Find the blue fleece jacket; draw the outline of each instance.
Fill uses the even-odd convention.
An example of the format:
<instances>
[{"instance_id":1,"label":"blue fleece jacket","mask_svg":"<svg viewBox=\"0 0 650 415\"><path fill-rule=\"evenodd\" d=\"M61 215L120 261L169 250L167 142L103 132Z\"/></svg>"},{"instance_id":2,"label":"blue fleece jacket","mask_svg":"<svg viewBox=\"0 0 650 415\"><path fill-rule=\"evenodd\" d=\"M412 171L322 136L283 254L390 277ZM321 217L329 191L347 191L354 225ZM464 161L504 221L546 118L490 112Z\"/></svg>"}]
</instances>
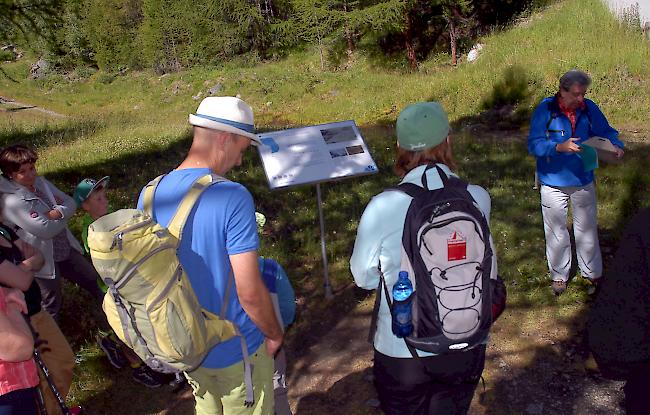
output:
<instances>
[{"instance_id":1,"label":"blue fleece jacket","mask_svg":"<svg viewBox=\"0 0 650 415\"><path fill-rule=\"evenodd\" d=\"M545 98L534 111L530 125L528 140L528 152L537 158L537 170L540 182L546 185L559 187L572 186L586 186L594 180L594 172L584 170L580 153L557 153L555 146L573 137L579 138L578 145L593 136L598 136L609 139L616 146L624 149L624 145L618 138L618 131L611 127L606 118L597 105L589 99L585 99L586 110L577 109L575 134L573 134L570 120L561 112L557 100L557 96Z\"/></svg>"}]
</instances>

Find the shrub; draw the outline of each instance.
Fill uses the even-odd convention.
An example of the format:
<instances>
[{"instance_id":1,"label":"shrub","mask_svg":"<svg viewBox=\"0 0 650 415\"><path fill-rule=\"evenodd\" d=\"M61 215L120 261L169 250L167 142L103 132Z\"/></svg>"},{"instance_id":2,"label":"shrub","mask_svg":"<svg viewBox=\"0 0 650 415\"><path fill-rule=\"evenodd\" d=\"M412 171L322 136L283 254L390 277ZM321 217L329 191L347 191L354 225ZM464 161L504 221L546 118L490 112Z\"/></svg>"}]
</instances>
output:
<instances>
[{"instance_id":1,"label":"shrub","mask_svg":"<svg viewBox=\"0 0 650 415\"><path fill-rule=\"evenodd\" d=\"M488 109L501 107L509 105L515 106L528 100L530 95L529 90L529 78L524 68L520 66L514 65L507 68L504 72L503 79L494 84L492 92L482 103L483 109Z\"/></svg>"},{"instance_id":2,"label":"shrub","mask_svg":"<svg viewBox=\"0 0 650 415\"><path fill-rule=\"evenodd\" d=\"M96 81L103 84L110 84L116 79L116 75L109 73L102 72L97 76Z\"/></svg>"},{"instance_id":3,"label":"shrub","mask_svg":"<svg viewBox=\"0 0 650 415\"><path fill-rule=\"evenodd\" d=\"M8 50L0 50L0 61L14 61L15 59L15 55L12 51Z\"/></svg>"}]
</instances>

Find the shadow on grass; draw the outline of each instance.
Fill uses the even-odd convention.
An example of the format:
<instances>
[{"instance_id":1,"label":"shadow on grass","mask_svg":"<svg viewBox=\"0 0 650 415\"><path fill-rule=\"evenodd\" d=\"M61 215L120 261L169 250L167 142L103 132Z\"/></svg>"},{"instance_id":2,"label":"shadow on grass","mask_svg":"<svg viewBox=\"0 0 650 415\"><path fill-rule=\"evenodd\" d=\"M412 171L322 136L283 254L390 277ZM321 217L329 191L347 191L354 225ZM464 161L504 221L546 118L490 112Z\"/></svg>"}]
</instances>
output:
<instances>
[{"instance_id":1,"label":"shadow on grass","mask_svg":"<svg viewBox=\"0 0 650 415\"><path fill-rule=\"evenodd\" d=\"M528 123L532 114L532 107L538 103L533 101L540 91L524 67L513 65L505 69L500 80L493 85L491 91L481 99L482 112L476 115L463 117L456 121L455 126L458 130L469 130L474 133L489 133L518 130Z\"/></svg>"},{"instance_id":2,"label":"shadow on grass","mask_svg":"<svg viewBox=\"0 0 650 415\"><path fill-rule=\"evenodd\" d=\"M194 399L189 385L184 384L179 389L166 384L154 389L146 387L134 381L131 374L132 370L128 368L118 370L110 365L103 356L96 356L84 362L85 367L92 366L91 370L104 376L104 380L98 385L96 391L80 401L84 409L84 413L90 415L117 414L157 414L190 415L194 414ZM80 375L76 374L75 383L82 383L94 385L97 380L86 372Z\"/></svg>"},{"instance_id":3,"label":"shadow on grass","mask_svg":"<svg viewBox=\"0 0 650 415\"><path fill-rule=\"evenodd\" d=\"M100 124L91 120L78 120L76 121L69 121L62 125L55 125L41 124L35 128L27 130L16 128L12 128L5 130L0 130L0 147L16 144L23 144L37 149L44 147L63 145L76 140L82 137L95 134L104 127Z\"/></svg>"}]
</instances>

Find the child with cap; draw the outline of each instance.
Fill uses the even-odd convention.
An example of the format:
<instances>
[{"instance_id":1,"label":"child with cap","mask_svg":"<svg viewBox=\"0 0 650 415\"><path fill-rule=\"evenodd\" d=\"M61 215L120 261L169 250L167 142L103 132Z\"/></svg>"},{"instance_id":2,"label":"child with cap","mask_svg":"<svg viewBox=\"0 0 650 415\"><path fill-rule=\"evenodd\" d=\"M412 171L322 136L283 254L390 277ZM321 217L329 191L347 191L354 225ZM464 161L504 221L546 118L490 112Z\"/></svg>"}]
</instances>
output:
<instances>
[{"instance_id":1,"label":"child with cap","mask_svg":"<svg viewBox=\"0 0 650 415\"><path fill-rule=\"evenodd\" d=\"M89 256L90 252L88 245L88 228L94 221L107 214L109 209L108 200L106 194L106 189L110 178L106 176L98 180L87 178L83 179L77 186L74 192L73 197L78 206L85 211L82 221L82 241L85 253ZM121 369L128 364L132 369L132 376L134 380L150 388L161 387L163 374L159 374L143 364L139 357L129 348L120 341L112 331L108 334L96 336L98 343L114 367ZM108 287L98 278L98 284L105 293Z\"/></svg>"},{"instance_id":2,"label":"child with cap","mask_svg":"<svg viewBox=\"0 0 650 415\"><path fill-rule=\"evenodd\" d=\"M83 209L85 213L82 219L82 240L85 254L90 254L87 240L88 238L88 229L91 223L108 213L108 200L106 194L106 187L109 181L109 176L105 176L99 180L88 178L83 179L77 186L74 191L73 198L79 207Z\"/></svg>"}]
</instances>

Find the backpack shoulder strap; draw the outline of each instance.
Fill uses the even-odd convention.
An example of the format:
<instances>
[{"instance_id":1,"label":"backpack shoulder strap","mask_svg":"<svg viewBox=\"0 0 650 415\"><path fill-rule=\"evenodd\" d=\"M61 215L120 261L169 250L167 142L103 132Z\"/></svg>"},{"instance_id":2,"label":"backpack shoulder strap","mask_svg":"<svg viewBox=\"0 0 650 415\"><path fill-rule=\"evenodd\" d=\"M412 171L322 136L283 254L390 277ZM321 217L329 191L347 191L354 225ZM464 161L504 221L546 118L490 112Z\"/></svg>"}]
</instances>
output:
<instances>
[{"instance_id":1,"label":"backpack shoulder strap","mask_svg":"<svg viewBox=\"0 0 650 415\"><path fill-rule=\"evenodd\" d=\"M431 165L426 169L428 170L431 168L435 167L443 185L443 188L448 188L452 187L467 190L468 183L454 175L450 176L437 164L433 164L435 165ZM423 174L423 183L428 189L428 183L425 175Z\"/></svg>"},{"instance_id":2,"label":"backpack shoulder strap","mask_svg":"<svg viewBox=\"0 0 650 415\"><path fill-rule=\"evenodd\" d=\"M384 190L391 191L400 191L404 193L413 198L414 198L426 191L421 187L412 183L402 183L398 185Z\"/></svg>"},{"instance_id":3,"label":"backpack shoulder strap","mask_svg":"<svg viewBox=\"0 0 650 415\"><path fill-rule=\"evenodd\" d=\"M158 185L162 179L165 175L163 174L150 181L145 187L144 191L143 200L143 208L144 212L150 216L153 216L153 202L155 191Z\"/></svg>"},{"instance_id":4,"label":"backpack shoulder strap","mask_svg":"<svg viewBox=\"0 0 650 415\"><path fill-rule=\"evenodd\" d=\"M557 102L557 98L553 98L555 99L548 101L547 106L547 108L549 112L549 118L546 124L545 131L547 139L550 137L550 133L551 131L549 129L554 119L555 120L559 115L559 110Z\"/></svg>"},{"instance_id":5,"label":"backpack shoulder strap","mask_svg":"<svg viewBox=\"0 0 650 415\"><path fill-rule=\"evenodd\" d=\"M177 238L181 238L182 231L186 221L196 202L204 190L211 185L228 180L215 174L206 174L195 181L190 188L185 196L182 200L167 227L168 231Z\"/></svg>"},{"instance_id":6,"label":"backpack shoulder strap","mask_svg":"<svg viewBox=\"0 0 650 415\"><path fill-rule=\"evenodd\" d=\"M585 101L585 107L584 105L583 113L587 118L589 126L589 132L591 135L592 125L591 115L588 104Z\"/></svg>"},{"instance_id":7,"label":"backpack shoulder strap","mask_svg":"<svg viewBox=\"0 0 650 415\"><path fill-rule=\"evenodd\" d=\"M435 167L441 180L443 184L443 187L447 187L449 183L449 177L439 165L435 163ZM428 189L428 185L427 180L425 175L423 175L423 182L426 186ZM430 167L426 169L428 170Z\"/></svg>"},{"instance_id":8,"label":"backpack shoulder strap","mask_svg":"<svg viewBox=\"0 0 650 415\"><path fill-rule=\"evenodd\" d=\"M413 183L405 182L401 183L395 186L385 189L391 191L400 191L414 198L428 191L428 184L426 174L429 169L433 168L434 164L429 164L424 171L421 177L422 186L419 186ZM440 178L443 178L444 173L443 171ZM441 172L437 165L435 166ZM446 180L446 175L444 177Z\"/></svg>"},{"instance_id":9,"label":"backpack shoulder strap","mask_svg":"<svg viewBox=\"0 0 650 415\"><path fill-rule=\"evenodd\" d=\"M239 326L233 322L236 336L240 338L240 344L244 365L244 382L246 394L245 402L245 406L249 407L253 405L255 400L254 397L252 376L253 366L251 362L245 337L241 332ZM219 315L221 319L225 320L230 298L230 294L233 289L234 281L234 273L232 268L227 279L226 290L223 299L221 310ZM214 183L227 180L213 174L219 179L222 179L212 183Z\"/></svg>"},{"instance_id":10,"label":"backpack shoulder strap","mask_svg":"<svg viewBox=\"0 0 650 415\"><path fill-rule=\"evenodd\" d=\"M368 342L373 345L374 341L374 336L376 332L378 317L379 310L381 302L382 293L382 289L388 305L390 310L391 306L391 301L386 283L381 270L381 265L379 265L379 272L380 276L378 286L376 292L376 296L372 314L368 338Z\"/></svg>"}]
</instances>

